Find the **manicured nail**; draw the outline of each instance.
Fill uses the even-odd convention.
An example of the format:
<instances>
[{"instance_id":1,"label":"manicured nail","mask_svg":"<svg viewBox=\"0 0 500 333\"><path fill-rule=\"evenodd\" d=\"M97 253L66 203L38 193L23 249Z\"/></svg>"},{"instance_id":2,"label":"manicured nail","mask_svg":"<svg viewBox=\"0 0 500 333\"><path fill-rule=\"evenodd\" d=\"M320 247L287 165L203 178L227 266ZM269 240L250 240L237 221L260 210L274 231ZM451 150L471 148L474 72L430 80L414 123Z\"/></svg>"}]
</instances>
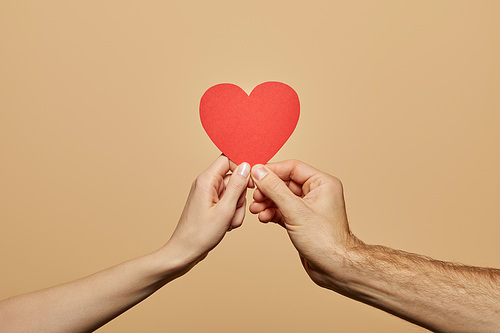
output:
<instances>
[{"instance_id":1,"label":"manicured nail","mask_svg":"<svg viewBox=\"0 0 500 333\"><path fill-rule=\"evenodd\" d=\"M237 173L242 176L246 178L249 174L251 169L249 163L245 162L238 167L238 169Z\"/></svg>"},{"instance_id":2,"label":"manicured nail","mask_svg":"<svg viewBox=\"0 0 500 333\"><path fill-rule=\"evenodd\" d=\"M267 175L268 172L266 168L262 166L257 166L253 171L252 173L254 177L256 180L260 180Z\"/></svg>"}]
</instances>

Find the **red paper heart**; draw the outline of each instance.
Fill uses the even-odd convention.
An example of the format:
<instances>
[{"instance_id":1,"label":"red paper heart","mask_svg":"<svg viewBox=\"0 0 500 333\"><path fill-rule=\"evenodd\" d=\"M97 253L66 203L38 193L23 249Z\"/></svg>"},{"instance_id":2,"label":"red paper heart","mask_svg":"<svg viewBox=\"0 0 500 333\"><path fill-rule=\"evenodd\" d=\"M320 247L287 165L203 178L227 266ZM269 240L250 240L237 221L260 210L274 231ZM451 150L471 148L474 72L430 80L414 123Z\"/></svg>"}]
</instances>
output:
<instances>
[{"instance_id":1,"label":"red paper heart","mask_svg":"<svg viewBox=\"0 0 500 333\"><path fill-rule=\"evenodd\" d=\"M278 82L266 82L259 85L248 95L238 86L231 84L218 84L208 89L201 98L200 105L200 116L203 127L210 138L221 151L230 159L238 165L245 161L251 165L267 163L281 148L293 132L298 122L300 111L299 99L295 91L288 85Z\"/></svg>"}]
</instances>

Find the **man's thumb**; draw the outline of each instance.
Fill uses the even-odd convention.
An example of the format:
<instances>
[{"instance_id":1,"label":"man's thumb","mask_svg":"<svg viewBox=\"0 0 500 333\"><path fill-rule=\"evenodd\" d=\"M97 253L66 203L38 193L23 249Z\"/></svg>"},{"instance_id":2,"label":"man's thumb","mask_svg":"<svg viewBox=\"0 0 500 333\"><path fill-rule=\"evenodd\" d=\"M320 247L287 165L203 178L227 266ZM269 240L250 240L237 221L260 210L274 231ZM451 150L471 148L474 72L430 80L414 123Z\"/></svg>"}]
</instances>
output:
<instances>
[{"instance_id":1,"label":"man's thumb","mask_svg":"<svg viewBox=\"0 0 500 333\"><path fill-rule=\"evenodd\" d=\"M281 178L280 178L272 171L263 165L255 165L252 169L252 177L258 189L267 197L273 201L282 212L289 210L294 204L297 199Z\"/></svg>"}]
</instances>

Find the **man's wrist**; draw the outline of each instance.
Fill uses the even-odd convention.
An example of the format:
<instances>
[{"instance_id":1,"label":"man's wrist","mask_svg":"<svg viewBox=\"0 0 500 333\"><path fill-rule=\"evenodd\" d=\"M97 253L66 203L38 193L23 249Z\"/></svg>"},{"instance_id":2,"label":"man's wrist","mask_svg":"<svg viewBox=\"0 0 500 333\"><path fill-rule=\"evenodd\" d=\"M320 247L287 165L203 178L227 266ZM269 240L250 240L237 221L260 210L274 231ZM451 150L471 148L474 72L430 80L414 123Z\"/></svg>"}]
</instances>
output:
<instances>
[{"instance_id":1,"label":"man's wrist","mask_svg":"<svg viewBox=\"0 0 500 333\"><path fill-rule=\"evenodd\" d=\"M364 264L363 262L367 260L367 252L369 252L369 246L354 236L352 234L350 238L341 248L338 248L331 254L326 266L324 268L326 275L323 287L345 294L349 293L350 285L357 280L357 270Z\"/></svg>"}]
</instances>

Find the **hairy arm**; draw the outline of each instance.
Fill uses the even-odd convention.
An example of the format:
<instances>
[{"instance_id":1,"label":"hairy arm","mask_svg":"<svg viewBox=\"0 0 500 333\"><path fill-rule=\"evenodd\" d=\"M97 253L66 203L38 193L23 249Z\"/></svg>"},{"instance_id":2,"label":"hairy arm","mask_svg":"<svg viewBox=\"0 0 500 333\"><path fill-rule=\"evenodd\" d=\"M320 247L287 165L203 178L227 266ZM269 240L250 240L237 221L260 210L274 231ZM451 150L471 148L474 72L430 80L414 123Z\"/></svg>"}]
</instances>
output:
<instances>
[{"instance_id":1,"label":"hairy arm","mask_svg":"<svg viewBox=\"0 0 500 333\"><path fill-rule=\"evenodd\" d=\"M379 308L416 324L437 332L500 332L500 269L473 267L436 260L423 256L380 246L368 245L360 243L345 253L341 271L337 267L328 271L328 283L324 286L352 298Z\"/></svg>"}]
</instances>

